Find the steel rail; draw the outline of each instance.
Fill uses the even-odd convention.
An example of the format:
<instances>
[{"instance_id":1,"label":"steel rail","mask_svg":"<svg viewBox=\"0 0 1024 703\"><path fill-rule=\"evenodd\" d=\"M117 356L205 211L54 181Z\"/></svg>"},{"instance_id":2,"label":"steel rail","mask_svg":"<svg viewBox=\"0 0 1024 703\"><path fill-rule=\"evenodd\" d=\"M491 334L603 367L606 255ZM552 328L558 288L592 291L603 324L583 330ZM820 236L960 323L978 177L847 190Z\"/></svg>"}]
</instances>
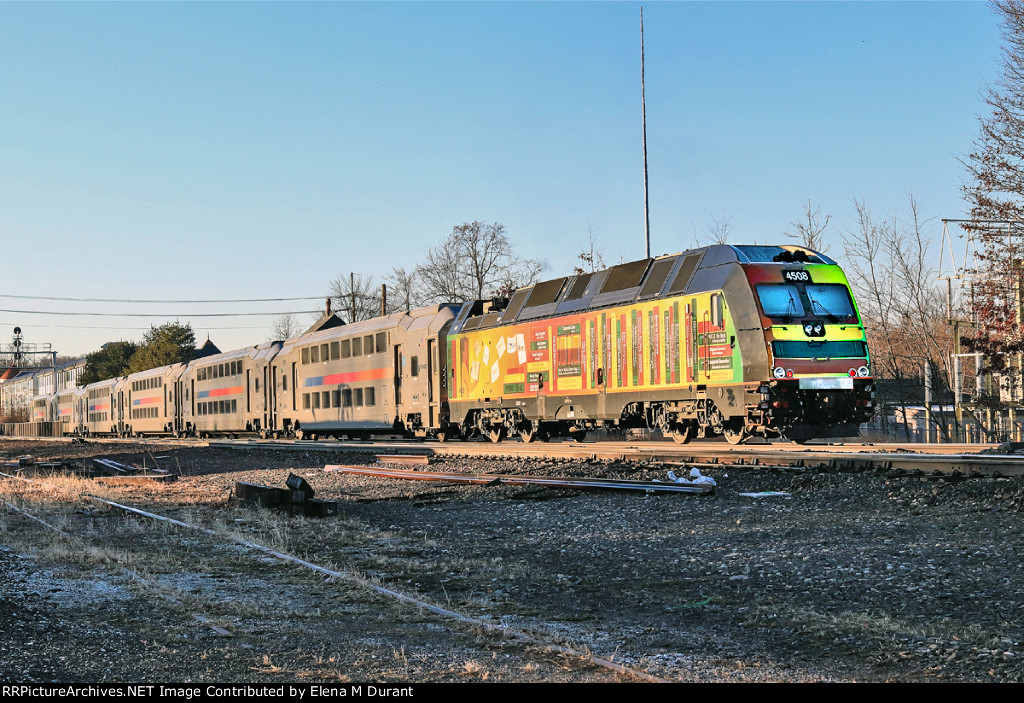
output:
<instances>
[{"instance_id":1,"label":"steel rail","mask_svg":"<svg viewBox=\"0 0 1024 703\"><path fill-rule=\"evenodd\" d=\"M575 657L623 675L654 683L669 683L669 681L592 654L547 641L526 632L505 625L492 623L454 611L379 585L352 573L334 570L228 533L222 534L210 529L83 493L79 497L123 510L127 512L199 532L229 541L280 560L300 566L329 577L343 580L371 591L423 609L445 618L469 625L556 653ZM0 472L0 476L43 485L50 485L45 482L12 475Z\"/></svg>"},{"instance_id":2,"label":"steel rail","mask_svg":"<svg viewBox=\"0 0 1024 703\"><path fill-rule=\"evenodd\" d=\"M646 493L674 492L679 493L707 494L714 492L714 485L709 483L684 483L597 478L533 476L498 474L473 474L446 472L432 472L403 469L344 465L326 465L324 470L366 476L411 480L436 481L490 485L502 484L515 485L541 485L554 488L587 489L610 489L640 491Z\"/></svg>"}]
</instances>

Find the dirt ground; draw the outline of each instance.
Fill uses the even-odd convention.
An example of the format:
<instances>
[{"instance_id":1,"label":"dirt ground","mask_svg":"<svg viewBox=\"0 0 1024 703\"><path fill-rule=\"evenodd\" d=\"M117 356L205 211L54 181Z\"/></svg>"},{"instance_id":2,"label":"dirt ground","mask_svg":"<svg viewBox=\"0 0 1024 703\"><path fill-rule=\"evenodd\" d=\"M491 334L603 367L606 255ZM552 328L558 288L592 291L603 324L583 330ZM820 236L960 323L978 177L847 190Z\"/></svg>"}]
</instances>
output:
<instances>
[{"instance_id":1,"label":"dirt ground","mask_svg":"<svg viewBox=\"0 0 1024 703\"><path fill-rule=\"evenodd\" d=\"M0 478L0 682L228 681L233 682L607 682L632 680L573 654L560 653L483 629L478 622L501 626L672 681L1019 681L1024 679L1024 581L1021 577L1023 480L982 478L953 481L921 476L734 468L707 471L718 483L714 495L656 494L414 482L351 476L323 470L326 464L366 464L366 454L3 441L0 458L106 457L125 463L157 463L182 476L172 483L111 487L92 480L50 479L47 487ZM666 467L642 464L436 459L429 470L666 479ZM322 499L340 501L339 516L310 519L233 505L229 501L237 480L283 488L291 473L304 477ZM79 497L84 492L209 528L213 535L130 516ZM265 545L345 574L327 578L230 541L229 535ZM369 582L477 620L458 622L370 590ZM64 532L58 534L10 506L38 516ZM742 496L772 490L789 496Z\"/></svg>"}]
</instances>

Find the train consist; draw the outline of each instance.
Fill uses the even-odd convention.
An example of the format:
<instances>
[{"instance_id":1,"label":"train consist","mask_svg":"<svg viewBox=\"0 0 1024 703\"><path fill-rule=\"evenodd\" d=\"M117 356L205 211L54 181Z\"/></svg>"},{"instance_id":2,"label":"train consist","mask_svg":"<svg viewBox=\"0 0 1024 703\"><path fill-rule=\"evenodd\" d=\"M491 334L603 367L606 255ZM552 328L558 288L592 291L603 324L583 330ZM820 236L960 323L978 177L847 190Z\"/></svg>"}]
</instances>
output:
<instances>
[{"instance_id":1,"label":"train consist","mask_svg":"<svg viewBox=\"0 0 1024 703\"><path fill-rule=\"evenodd\" d=\"M735 444L751 436L786 437L796 440L852 435L873 413L872 379L864 328L843 271L825 255L793 246L714 245L677 254L621 264L601 271L553 279L517 290L509 301L472 301L459 305L438 305L335 327L97 383L35 401L32 414L62 422L66 434L208 436L253 433L266 437L310 438L392 432L443 440L483 435L495 441L514 435L526 441L567 435L580 440L595 428L651 427L683 443L693 437L722 436Z\"/></svg>"}]
</instances>

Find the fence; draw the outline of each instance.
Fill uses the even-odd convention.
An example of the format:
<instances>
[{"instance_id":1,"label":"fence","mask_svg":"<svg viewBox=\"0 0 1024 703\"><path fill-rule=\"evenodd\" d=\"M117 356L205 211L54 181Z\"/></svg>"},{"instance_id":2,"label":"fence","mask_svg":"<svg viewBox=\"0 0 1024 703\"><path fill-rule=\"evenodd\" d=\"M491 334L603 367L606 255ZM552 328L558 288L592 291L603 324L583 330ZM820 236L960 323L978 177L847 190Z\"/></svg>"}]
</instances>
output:
<instances>
[{"instance_id":1,"label":"fence","mask_svg":"<svg viewBox=\"0 0 1024 703\"><path fill-rule=\"evenodd\" d=\"M64 435L63 423L59 422L29 422L25 423L0 423L0 435L7 437L60 437Z\"/></svg>"}]
</instances>

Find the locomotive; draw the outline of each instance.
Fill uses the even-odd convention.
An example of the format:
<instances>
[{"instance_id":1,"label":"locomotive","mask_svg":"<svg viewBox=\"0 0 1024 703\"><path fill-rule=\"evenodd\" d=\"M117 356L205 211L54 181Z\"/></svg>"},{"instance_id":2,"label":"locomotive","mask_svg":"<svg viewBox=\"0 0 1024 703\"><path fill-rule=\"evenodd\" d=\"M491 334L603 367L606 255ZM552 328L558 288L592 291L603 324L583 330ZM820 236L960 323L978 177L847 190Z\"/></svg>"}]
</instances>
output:
<instances>
[{"instance_id":1,"label":"locomotive","mask_svg":"<svg viewBox=\"0 0 1024 703\"><path fill-rule=\"evenodd\" d=\"M527 442L565 435L579 440L598 428L649 428L683 443L694 437L722 436L734 444L753 436L807 439L855 435L873 413L873 383L864 327L843 271L826 255L796 246L712 245L675 254L625 263L599 271L556 278L519 289L508 299L433 306L308 332L289 340L272 342L92 384L52 399L53 412L70 434L207 436L255 433L263 437L311 438L396 432L441 440L484 436L496 442L515 435Z\"/></svg>"}]
</instances>

